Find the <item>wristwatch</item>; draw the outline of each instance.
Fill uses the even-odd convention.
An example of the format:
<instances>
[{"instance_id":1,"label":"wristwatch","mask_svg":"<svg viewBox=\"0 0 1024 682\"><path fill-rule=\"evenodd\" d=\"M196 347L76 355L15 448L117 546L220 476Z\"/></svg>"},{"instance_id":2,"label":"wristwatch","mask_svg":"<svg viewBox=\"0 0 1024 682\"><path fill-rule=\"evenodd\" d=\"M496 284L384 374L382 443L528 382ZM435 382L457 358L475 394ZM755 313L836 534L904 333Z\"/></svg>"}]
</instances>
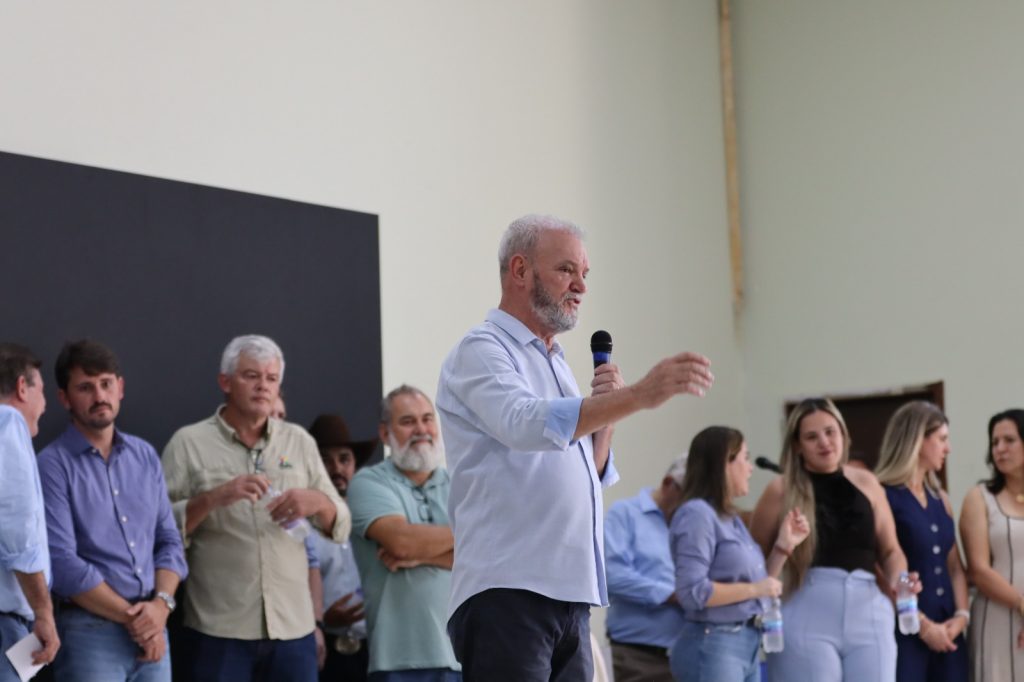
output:
<instances>
[{"instance_id":1,"label":"wristwatch","mask_svg":"<svg viewBox=\"0 0 1024 682\"><path fill-rule=\"evenodd\" d=\"M165 602L170 612L174 611L176 607L176 601L172 595L162 591L160 591L155 593L154 597L160 599Z\"/></svg>"}]
</instances>

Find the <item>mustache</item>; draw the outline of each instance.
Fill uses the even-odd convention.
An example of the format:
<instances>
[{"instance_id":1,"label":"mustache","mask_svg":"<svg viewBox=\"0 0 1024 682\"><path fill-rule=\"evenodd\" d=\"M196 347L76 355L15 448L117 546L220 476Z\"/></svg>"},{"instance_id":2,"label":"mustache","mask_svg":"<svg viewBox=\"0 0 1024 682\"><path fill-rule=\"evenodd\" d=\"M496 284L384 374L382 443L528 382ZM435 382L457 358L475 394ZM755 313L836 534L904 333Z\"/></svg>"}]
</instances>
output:
<instances>
[{"instance_id":1,"label":"mustache","mask_svg":"<svg viewBox=\"0 0 1024 682\"><path fill-rule=\"evenodd\" d=\"M100 403L97 403L90 407L89 412L91 413L99 410L104 407L111 410L113 409L111 404L104 402Z\"/></svg>"}]
</instances>

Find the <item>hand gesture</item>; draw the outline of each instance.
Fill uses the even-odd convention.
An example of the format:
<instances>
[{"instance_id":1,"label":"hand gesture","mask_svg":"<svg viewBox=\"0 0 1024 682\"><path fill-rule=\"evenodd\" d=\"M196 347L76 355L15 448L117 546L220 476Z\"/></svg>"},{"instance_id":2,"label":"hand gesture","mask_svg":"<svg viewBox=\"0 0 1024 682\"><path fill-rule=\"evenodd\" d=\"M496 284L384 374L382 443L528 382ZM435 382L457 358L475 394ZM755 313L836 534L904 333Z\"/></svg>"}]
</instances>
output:
<instances>
[{"instance_id":1,"label":"hand gesture","mask_svg":"<svg viewBox=\"0 0 1024 682\"><path fill-rule=\"evenodd\" d=\"M270 485L268 478L261 474L249 474L239 476L217 487L212 490L215 506L222 507L228 506L241 500L258 501L267 491Z\"/></svg>"},{"instance_id":2,"label":"hand gesture","mask_svg":"<svg viewBox=\"0 0 1024 682\"><path fill-rule=\"evenodd\" d=\"M955 651L957 647L949 636L947 629L940 624L931 623L927 627L923 627L919 634L922 641L933 651L941 653Z\"/></svg>"},{"instance_id":3,"label":"hand gesture","mask_svg":"<svg viewBox=\"0 0 1024 682\"><path fill-rule=\"evenodd\" d=\"M51 663L54 659L60 646L60 641L56 629L54 619L51 612L49 615L37 615L33 628L33 632L43 645L42 649L37 650L32 653L33 663L37 665Z\"/></svg>"},{"instance_id":4,"label":"hand gesture","mask_svg":"<svg viewBox=\"0 0 1024 682\"><path fill-rule=\"evenodd\" d=\"M674 395L685 393L702 397L713 384L714 378L710 370L710 361L705 357L696 353L684 352L661 361L650 370L647 375L633 386L641 405L648 408L658 407Z\"/></svg>"},{"instance_id":5,"label":"hand gesture","mask_svg":"<svg viewBox=\"0 0 1024 682\"><path fill-rule=\"evenodd\" d=\"M755 594L755 598L770 598L781 597L782 591L782 583L777 579L769 576L753 584Z\"/></svg>"},{"instance_id":6,"label":"hand gesture","mask_svg":"<svg viewBox=\"0 0 1024 682\"><path fill-rule=\"evenodd\" d=\"M330 606L324 614L324 621L326 625L333 627L347 627L361 620L365 617L364 605L363 601L352 603L357 594L354 591L341 597Z\"/></svg>"},{"instance_id":7,"label":"hand gesture","mask_svg":"<svg viewBox=\"0 0 1024 682\"><path fill-rule=\"evenodd\" d=\"M786 552L790 552L808 537L810 532L809 524L805 516L800 509L793 507L786 515L783 519L776 542L780 549Z\"/></svg>"},{"instance_id":8,"label":"hand gesture","mask_svg":"<svg viewBox=\"0 0 1024 682\"><path fill-rule=\"evenodd\" d=\"M156 662L162 659L166 650L166 643L163 631L143 643L140 643L141 653L137 658L140 662Z\"/></svg>"},{"instance_id":9,"label":"hand gesture","mask_svg":"<svg viewBox=\"0 0 1024 682\"><path fill-rule=\"evenodd\" d=\"M129 622L124 625L135 642L141 645L159 634L163 633L169 613L169 608L162 599L156 598L148 601L141 601L128 608L125 612L130 618Z\"/></svg>"},{"instance_id":10,"label":"hand gesture","mask_svg":"<svg viewBox=\"0 0 1024 682\"><path fill-rule=\"evenodd\" d=\"M279 496L275 498L267 505L267 509L274 521L279 524L285 526L299 519L310 517L320 511L327 500L326 496L321 491L303 488L294 488L282 492Z\"/></svg>"}]
</instances>

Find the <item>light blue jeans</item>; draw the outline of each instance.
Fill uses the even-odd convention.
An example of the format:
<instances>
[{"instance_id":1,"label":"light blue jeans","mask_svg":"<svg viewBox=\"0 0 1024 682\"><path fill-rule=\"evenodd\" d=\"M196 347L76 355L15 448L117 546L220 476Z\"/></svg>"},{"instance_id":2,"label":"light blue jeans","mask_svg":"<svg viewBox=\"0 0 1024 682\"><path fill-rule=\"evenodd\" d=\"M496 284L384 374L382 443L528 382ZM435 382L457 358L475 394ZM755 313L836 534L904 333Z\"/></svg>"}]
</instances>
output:
<instances>
[{"instance_id":1,"label":"light blue jeans","mask_svg":"<svg viewBox=\"0 0 1024 682\"><path fill-rule=\"evenodd\" d=\"M62 611L57 618L58 633L61 640L61 647L53 664L55 679L64 682L171 682L171 666L168 646L162 659L156 662L143 663L137 660L142 651L133 640L124 626L100 617L81 609L76 608Z\"/></svg>"},{"instance_id":2,"label":"light blue jeans","mask_svg":"<svg viewBox=\"0 0 1024 682\"><path fill-rule=\"evenodd\" d=\"M750 625L741 624L719 625L686 621L670 653L670 668L676 682L758 682L760 678L758 655L760 632Z\"/></svg>"},{"instance_id":3,"label":"light blue jeans","mask_svg":"<svg viewBox=\"0 0 1024 682\"><path fill-rule=\"evenodd\" d=\"M774 682L792 682L796 680L812 680L816 682L848 682L852 681L895 682L896 663L895 618L893 605L878 589L874 575L861 570L850 573L836 568L811 568L803 585L783 606L784 651L768 655L769 681Z\"/></svg>"}]
</instances>

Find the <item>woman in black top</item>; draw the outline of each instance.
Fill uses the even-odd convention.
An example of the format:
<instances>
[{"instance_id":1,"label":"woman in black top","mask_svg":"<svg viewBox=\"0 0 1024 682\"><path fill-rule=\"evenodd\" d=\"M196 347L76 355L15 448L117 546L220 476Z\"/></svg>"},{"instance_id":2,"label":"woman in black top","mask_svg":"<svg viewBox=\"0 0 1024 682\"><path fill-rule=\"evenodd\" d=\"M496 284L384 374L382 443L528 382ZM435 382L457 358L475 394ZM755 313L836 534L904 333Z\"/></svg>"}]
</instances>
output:
<instances>
[{"instance_id":1,"label":"woman in black top","mask_svg":"<svg viewBox=\"0 0 1024 682\"><path fill-rule=\"evenodd\" d=\"M894 591L899 576L908 566L897 540L894 523L883 488L872 473L847 466L850 438L839 410L828 399L810 399L802 401L790 414L780 460L783 474L767 486L754 512L751 532L768 556L783 549L773 544L784 511L796 507L804 513L811 527L811 537L793 550L785 574L787 600L783 609L785 650L768 658L770 680L790 682L794 680L895 682L896 646L894 636L895 618L892 602L878 588L875 575L876 564Z\"/></svg>"}]
</instances>

